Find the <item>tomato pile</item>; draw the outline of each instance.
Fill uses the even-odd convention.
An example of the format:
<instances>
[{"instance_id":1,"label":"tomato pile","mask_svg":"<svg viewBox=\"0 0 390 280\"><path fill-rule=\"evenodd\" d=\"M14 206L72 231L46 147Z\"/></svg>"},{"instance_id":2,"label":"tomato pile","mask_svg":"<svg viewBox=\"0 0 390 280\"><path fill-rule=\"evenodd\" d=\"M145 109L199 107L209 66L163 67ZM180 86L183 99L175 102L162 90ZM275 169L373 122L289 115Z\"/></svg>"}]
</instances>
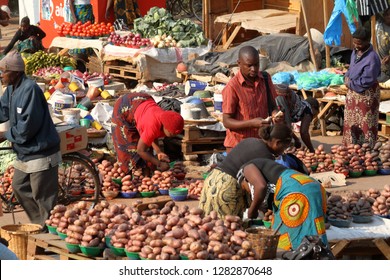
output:
<instances>
[{"instance_id":1,"label":"tomato pile","mask_svg":"<svg viewBox=\"0 0 390 280\"><path fill-rule=\"evenodd\" d=\"M99 23L92 23L88 21L84 24L79 21L76 23L72 23L64 22L57 28L57 32L59 36L73 37L80 38L90 39L98 37L107 36L115 30L112 24L103 22Z\"/></svg>"}]
</instances>

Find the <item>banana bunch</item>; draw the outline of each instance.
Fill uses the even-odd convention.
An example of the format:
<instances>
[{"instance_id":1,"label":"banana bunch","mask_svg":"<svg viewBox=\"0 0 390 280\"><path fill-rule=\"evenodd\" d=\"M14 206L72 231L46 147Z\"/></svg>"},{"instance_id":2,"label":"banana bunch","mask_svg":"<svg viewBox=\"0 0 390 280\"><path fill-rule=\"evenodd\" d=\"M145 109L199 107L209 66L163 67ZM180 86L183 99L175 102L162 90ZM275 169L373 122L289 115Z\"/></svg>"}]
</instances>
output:
<instances>
[{"instance_id":1,"label":"banana bunch","mask_svg":"<svg viewBox=\"0 0 390 280\"><path fill-rule=\"evenodd\" d=\"M25 64L25 71L27 75L31 75L37 71L39 69L47 67L55 66L62 67L71 66L75 68L76 68L76 61L72 58L64 56L62 56L52 53L47 53L43 51L39 51L37 52L24 58Z\"/></svg>"}]
</instances>

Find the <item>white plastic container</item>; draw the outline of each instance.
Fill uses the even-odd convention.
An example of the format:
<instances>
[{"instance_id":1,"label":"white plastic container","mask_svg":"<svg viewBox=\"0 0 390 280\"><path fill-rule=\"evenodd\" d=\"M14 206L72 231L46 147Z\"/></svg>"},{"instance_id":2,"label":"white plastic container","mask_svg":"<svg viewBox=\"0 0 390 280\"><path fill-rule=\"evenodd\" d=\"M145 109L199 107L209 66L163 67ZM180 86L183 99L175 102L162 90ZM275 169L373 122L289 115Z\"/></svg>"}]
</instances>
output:
<instances>
[{"instance_id":1,"label":"white plastic container","mask_svg":"<svg viewBox=\"0 0 390 280\"><path fill-rule=\"evenodd\" d=\"M96 77L98 78L94 78L87 80L88 87L94 86L92 87L100 88L104 86L104 80L102 78Z\"/></svg>"},{"instance_id":2,"label":"white plastic container","mask_svg":"<svg viewBox=\"0 0 390 280\"><path fill-rule=\"evenodd\" d=\"M65 109L74 107L76 102L75 101L75 96L72 94L66 94L57 90L55 91L54 91L49 100L49 104L50 102L53 107L54 113L57 116L62 116L62 110Z\"/></svg>"},{"instance_id":3,"label":"white plastic container","mask_svg":"<svg viewBox=\"0 0 390 280\"><path fill-rule=\"evenodd\" d=\"M222 105L223 101L222 94L220 93L214 93L214 110L217 112L222 112Z\"/></svg>"},{"instance_id":4,"label":"white plastic container","mask_svg":"<svg viewBox=\"0 0 390 280\"><path fill-rule=\"evenodd\" d=\"M66 109L62 109L63 120L68 124L71 125L79 125L80 119L80 109L76 108L68 108Z\"/></svg>"}]
</instances>

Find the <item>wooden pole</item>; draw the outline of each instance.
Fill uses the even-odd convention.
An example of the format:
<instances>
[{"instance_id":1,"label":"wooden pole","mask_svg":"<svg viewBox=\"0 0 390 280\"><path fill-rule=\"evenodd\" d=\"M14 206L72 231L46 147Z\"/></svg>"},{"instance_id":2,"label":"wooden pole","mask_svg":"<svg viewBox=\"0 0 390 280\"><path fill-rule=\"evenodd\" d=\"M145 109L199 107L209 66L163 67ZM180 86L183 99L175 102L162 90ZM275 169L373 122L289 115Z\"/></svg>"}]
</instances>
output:
<instances>
[{"instance_id":1,"label":"wooden pole","mask_svg":"<svg viewBox=\"0 0 390 280\"><path fill-rule=\"evenodd\" d=\"M371 39L374 50L375 51L377 52L378 51L378 47L377 45L378 43L376 39L376 19L374 14L371 18L371 34L372 38Z\"/></svg>"},{"instance_id":2,"label":"wooden pole","mask_svg":"<svg viewBox=\"0 0 390 280\"><path fill-rule=\"evenodd\" d=\"M324 30L326 29L328 22L329 7L328 6L328 0L323 0L323 4L324 22ZM329 46L325 44L325 48L326 62L326 67L329 68L330 68L330 48Z\"/></svg>"},{"instance_id":3,"label":"wooden pole","mask_svg":"<svg viewBox=\"0 0 390 280\"><path fill-rule=\"evenodd\" d=\"M310 53L310 55L316 71L320 70L319 69L315 58L315 54L313 46L313 43L309 26L308 25L306 13L306 8L305 10L306 5L305 0L301 0L301 7L303 15L305 26L307 32L307 36L309 41Z\"/></svg>"}]
</instances>

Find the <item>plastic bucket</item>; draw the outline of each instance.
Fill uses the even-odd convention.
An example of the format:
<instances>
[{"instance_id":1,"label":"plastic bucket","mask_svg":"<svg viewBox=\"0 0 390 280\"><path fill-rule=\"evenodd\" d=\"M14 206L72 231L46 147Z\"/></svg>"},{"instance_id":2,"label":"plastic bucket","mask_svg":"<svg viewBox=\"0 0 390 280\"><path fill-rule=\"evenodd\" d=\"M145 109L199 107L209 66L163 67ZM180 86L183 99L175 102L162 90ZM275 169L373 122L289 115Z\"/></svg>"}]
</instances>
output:
<instances>
[{"instance_id":1,"label":"plastic bucket","mask_svg":"<svg viewBox=\"0 0 390 280\"><path fill-rule=\"evenodd\" d=\"M192 109L196 107L196 104L186 103L184 103L180 105L180 113L184 120L192 119L192 115L191 110Z\"/></svg>"},{"instance_id":2,"label":"plastic bucket","mask_svg":"<svg viewBox=\"0 0 390 280\"><path fill-rule=\"evenodd\" d=\"M80 109L78 108L65 108L67 109L62 109L63 120L70 125L79 125L80 119Z\"/></svg>"},{"instance_id":3,"label":"plastic bucket","mask_svg":"<svg viewBox=\"0 0 390 280\"><path fill-rule=\"evenodd\" d=\"M63 109L72 108L74 105L75 99L74 95L70 94L63 94L62 92L56 91L52 94L51 99L53 105L54 103L54 114L58 115L62 115L62 111Z\"/></svg>"},{"instance_id":4,"label":"plastic bucket","mask_svg":"<svg viewBox=\"0 0 390 280\"><path fill-rule=\"evenodd\" d=\"M217 111L222 112L222 102L223 104L222 94L218 93L215 93L214 96L214 110Z\"/></svg>"},{"instance_id":5,"label":"plastic bucket","mask_svg":"<svg viewBox=\"0 0 390 280\"><path fill-rule=\"evenodd\" d=\"M92 87L100 88L104 86L104 80L101 78L94 78L87 80L88 87L94 86Z\"/></svg>"},{"instance_id":6,"label":"plastic bucket","mask_svg":"<svg viewBox=\"0 0 390 280\"><path fill-rule=\"evenodd\" d=\"M27 250L28 236L31 234L36 234L42 231L42 226L38 224L19 224L17 225L6 225L1 227L1 237L8 241L8 248L15 253L18 258L22 260L27 260Z\"/></svg>"},{"instance_id":7,"label":"plastic bucket","mask_svg":"<svg viewBox=\"0 0 390 280\"><path fill-rule=\"evenodd\" d=\"M191 111L192 119L200 119L201 117L201 111L203 111L199 108L193 108L189 111Z\"/></svg>"},{"instance_id":8,"label":"plastic bucket","mask_svg":"<svg viewBox=\"0 0 390 280\"><path fill-rule=\"evenodd\" d=\"M190 80L185 83L185 89L184 87L185 94L190 96L193 95L194 92L200 90L204 90L208 84L207 82L203 82L194 80Z\"/></svg>"}]
</instances>

